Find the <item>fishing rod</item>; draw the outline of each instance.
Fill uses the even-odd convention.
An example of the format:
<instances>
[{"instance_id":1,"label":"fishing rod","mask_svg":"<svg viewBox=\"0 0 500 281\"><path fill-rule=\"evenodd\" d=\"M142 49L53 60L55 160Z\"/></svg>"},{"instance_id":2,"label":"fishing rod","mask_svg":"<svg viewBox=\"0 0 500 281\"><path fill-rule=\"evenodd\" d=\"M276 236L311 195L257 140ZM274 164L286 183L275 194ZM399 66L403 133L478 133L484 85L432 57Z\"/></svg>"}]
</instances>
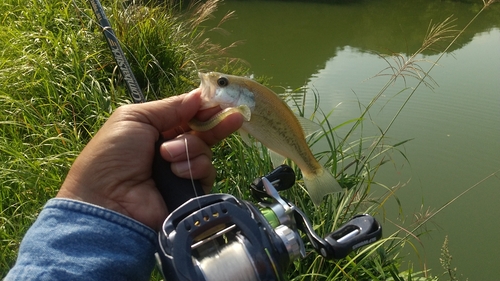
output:
<instances>
[{"instance_id":1,"label":"fishing rod","mask_svg":"<svg viewBox=\"0 0 500 281\"><path fill-rule=\"evenodd\" d=\"M111 51L119 69L124 79L129 93L134 103L140 103L145 102L145 98L128 62L117 38L111 26L109 21L106 16L103 8L99 0L89 0L92 8L104 35L107 43Z\"/></svg>"},{"instance_id":2,"label":"fishing rod","mask_svg":"<svg viewBox=\"0 0 500 281\"><path fill-rule=\"evenodd\" d=\"M160 138L155 145L155 154L153 164L153 178L164 200L169 211L172 211L190 199L204 194L200 181L193 181L189 179L180 178L173 174L170 163L164 160L160 154L160 146L165 140L161 138L161 133ZM115 34L99 0L89 0L89 1L113 56L117 64L117 66L124 79L129 93L134 103L142 103L146 101L138 82L137 81L121 47L118 39Z\"/></svg>"},{"instance_id":3,"label":"fishing rod","mask_svg":"<svg viewBox=\"0 0 500 281\"><path fill-rule=\"evenodd\" d=\"M305 243L309 243L325 259L344 259L350 252L380 239L382 234L381 226L372 216L365 214L355 216L341 227L323 238L318 235L304 212L292 203L279 195L279 191L291 188L295 183L295 174L290 166L282 165L265 176L256 178L250 185L250 192L258 204L240 199L228 194L204 194L199 181L195 181L194 189L190 189L194 183L188 179L182 179L174 175L170 168L170 163L165 161L159 153L160 144L165 140L160 139L155 146L155 155L153 165L153 178L168 208L171 212L164 222L158 236L158 251L155 255L158 266L167 281L225 281L240 280L245 281L286 280L285 269L295 261L306 256ZM132 98L135 103L143 103L145 99L106 16L99 0L89 0ZM308 240L302 239L304 233Z\"/></svg>"}]
</instances>

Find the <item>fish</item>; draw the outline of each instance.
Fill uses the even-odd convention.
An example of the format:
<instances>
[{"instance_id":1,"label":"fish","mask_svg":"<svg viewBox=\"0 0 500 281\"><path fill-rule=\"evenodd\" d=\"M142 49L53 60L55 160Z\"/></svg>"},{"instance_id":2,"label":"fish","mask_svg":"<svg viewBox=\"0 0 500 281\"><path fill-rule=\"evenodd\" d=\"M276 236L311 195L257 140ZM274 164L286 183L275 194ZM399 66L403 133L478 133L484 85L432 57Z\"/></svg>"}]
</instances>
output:
<instances>
[{"instance_id":1,"label":"fish","mask_svg":"<svg viewBox=\"0 0 500 281\"><path fill-rule=\"evenodd\" d=\"M202 109L206 109L218 106L223 110L207 121L201 122L195 119L191 120L188 124L194 131L205 131L214 127L227 116L236 112L240 113L243 117L244 121L239 131L243 135L248 134L252 136L270 150L282 156L291 160L298 166L302 173L305 186L313 203L318 206L326 194L343 191L341 186L330 172L316 160L307 143L303 127L307 126L305 122L295 115L288 105L274 92L265 86L249 78L214 72L200 73ZM320 126L310 120L303 119Z\"/></svg>"}]
</instances>

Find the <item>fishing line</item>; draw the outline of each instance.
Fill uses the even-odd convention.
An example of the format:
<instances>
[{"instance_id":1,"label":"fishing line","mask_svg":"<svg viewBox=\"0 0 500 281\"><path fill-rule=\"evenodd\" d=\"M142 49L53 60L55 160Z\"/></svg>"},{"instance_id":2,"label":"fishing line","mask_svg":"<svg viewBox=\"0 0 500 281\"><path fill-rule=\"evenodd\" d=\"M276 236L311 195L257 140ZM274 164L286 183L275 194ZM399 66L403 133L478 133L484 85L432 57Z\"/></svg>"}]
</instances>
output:
<instances>
[{"instance_id":1,"label":"fishing line","mask_svg":"<svg viewBox=\"0 0 500 281\"><path fill-rule=\"evenodd\" d=\"M187 140L188 139L184 138L184 142L185 146L188 166L188 169L192 186L194 194L195 194L195 198L198 198L199 195L196 189L196 186L193 177L192 173L191 164L189 156L189 152ZM200 209L202 208L201 204L198 199L197 201L199 206L199 210Z\"/></svg>"}]
</instances>

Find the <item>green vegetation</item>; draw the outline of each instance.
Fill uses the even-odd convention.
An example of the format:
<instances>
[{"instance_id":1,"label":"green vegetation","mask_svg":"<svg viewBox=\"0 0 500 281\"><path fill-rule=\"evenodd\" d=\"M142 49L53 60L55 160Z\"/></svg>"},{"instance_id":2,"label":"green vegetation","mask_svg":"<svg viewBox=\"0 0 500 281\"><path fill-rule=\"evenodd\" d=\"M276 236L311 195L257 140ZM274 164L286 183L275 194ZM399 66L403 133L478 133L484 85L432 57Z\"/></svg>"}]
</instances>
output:
<instances>
[{"instance_id":1,"label":"green vegetation","mask_svg":"<svg viewBox=\"0 0 500 281\"><path fill-rule=\"evenodd\" d=\"M88 2L84 1L22 0L7 0L0 3L1 24L0 29L0 125L0 171L2 180L0 192L0 233L1 241L0 276L4 276L15 260L20 240L46 201L55 195L74 159L115 108L129 101L125 88L115 68L115 64ZM121 1L108 1L103 3L117 35L122 38L124 47L148 99L155 99L183 92L196 86L194 82L198 68L210 67L221 58L222 49L205 40L199 26L211 13L211 9L215 8L213 1L190 12L196 14L183 18L172 7L122 6Z\"/></svg>"},{"instance_id":2,"label":"green vegetation","mask_svg":"<svg viewBox=\"0 0 500 281\"><path fill-rule=\"evenodd\" d=\"M0 67L0 172L2 179L0 190L0 279L15 262L17 250L22 237L46 201L55 195L74 159L115 108L129 102L125 88L88 3L81 0L4 0L0 5L1 22L0 29L1 46ZM218 0L210 0L189 8L165 4L125 5L129 1L109 0L102 3L148 100L156 99L185 92L197 86L196 71L204 69L243 74L245 70L234 59L226 58L225 48L212 43L207 38L203 23L217 7ZM363 109L358 119L346 121L336 127L327 120L330 113L315 111L309 117L321 121L323 131L310 140L311 145L319 141L326 142L329 149L317 153L317 157L338 176L345 189L345 193L328 196L320 208L314 208L298 178L298 186L284 193L284 197L291 199L310 217L320 235L328 234L357 213L381 214L386 201L394 196L395 189L385 187L387 191L381 198L372 196L372 186L384 184L375 182L377 171L395 152L405 154L397 149L407 141L387 145L385 136L390 126L382 130L380 136L364 136L361 132L371 106L387 88L383 88L370 105ZM435 280L421 272L400 272L402 261L397 252L404 243L414 243L411 236L398 233L384 233L384 239L359 251L340 261L325 261L309 249L305 259L292 265L289 272L290 280ZM214 164L219 172L215 191L229 193L247 199L246 187L254 178L271 170L270 160L264 148L244 146L239 136L233 135L214 148ZM432 85L428 70L422 70L414 56L383 57L390 66L379 75L389 74L388 87L397 79L417 79L418 83ZM422 47L417 54L443 38L457 38L460 32L455 31L451 20L432 26ZM446 252L443 263L452 279L456 276L451 267L451 255ZM339 126L350 126L351 132L340 138L334 134ZM303 107L297 99L293 99L300 114L304 115ZM151 279L160 280L158 272Z\"/></svg>"}]
</instances>

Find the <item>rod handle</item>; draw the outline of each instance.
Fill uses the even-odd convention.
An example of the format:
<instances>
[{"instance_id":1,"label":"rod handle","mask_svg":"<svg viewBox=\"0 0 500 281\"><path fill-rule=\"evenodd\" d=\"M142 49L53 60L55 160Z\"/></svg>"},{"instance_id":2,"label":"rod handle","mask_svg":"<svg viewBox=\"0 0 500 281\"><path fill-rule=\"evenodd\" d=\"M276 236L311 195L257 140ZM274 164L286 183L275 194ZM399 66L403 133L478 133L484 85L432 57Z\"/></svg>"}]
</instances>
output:
<instances>
[{"instance_id":1,"label":"rod handle","mask_svg":"<svg viewBox=\"0 0 500 281\"><path fill-rule=\"evenodd\" d=\"M167 208L170 213L187 201L192 198L203 195L205 194L201 186L201 183L197 180L186 179L176 176L171 169L171 163L163 159L160 153L160 146L166 140L161 139L155 143L155 153L153 163L152 172L153 172L152 176L158 189L166 204Z\"/></svg>"}]
</instances>

